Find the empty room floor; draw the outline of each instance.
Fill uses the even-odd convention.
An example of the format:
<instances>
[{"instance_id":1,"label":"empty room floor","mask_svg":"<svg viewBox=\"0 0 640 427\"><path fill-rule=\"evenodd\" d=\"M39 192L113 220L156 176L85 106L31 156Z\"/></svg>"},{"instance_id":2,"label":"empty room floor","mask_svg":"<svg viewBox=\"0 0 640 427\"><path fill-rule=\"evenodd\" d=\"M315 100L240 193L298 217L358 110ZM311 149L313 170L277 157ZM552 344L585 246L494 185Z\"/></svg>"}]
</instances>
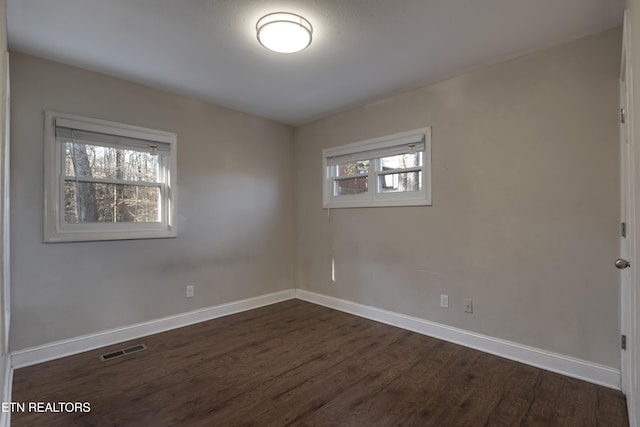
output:
<instances>
[{"instance_id":1,"label":"empty room floor","mask_svg":"<svg viewBox=\"0 0 640 427\"><path fill-rule=\"evenodd\" d=\"M12 402L90 402L89 413L12 413L12 426L308 426L482 426L487 425L628 426L625 399L621 392L539 369L450 343L298 300L284 302L41 364L15 370ZM100 355L132 346L143 342L148 349L103 362Z\"/></svg>"}]
</instances>

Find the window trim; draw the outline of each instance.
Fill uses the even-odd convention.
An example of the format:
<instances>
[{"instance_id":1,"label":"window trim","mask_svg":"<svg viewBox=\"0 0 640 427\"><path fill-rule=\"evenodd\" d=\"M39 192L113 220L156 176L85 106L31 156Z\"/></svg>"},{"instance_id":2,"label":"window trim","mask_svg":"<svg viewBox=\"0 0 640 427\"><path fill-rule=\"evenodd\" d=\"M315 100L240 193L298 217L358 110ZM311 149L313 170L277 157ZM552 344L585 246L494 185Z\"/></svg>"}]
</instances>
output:
<instances>
[{"instance_id":1,"label":"window trim","mask_svg":"<svg viewBox=\"0 0 640 427\"><path fill-rule=\"evenodd\" d=\"M325 149L322 151L323 183L323 208L385 207L398 206L425 206L432 205L431 198L431 126L408 131ZM424 141L423 162L421 169L422 173L423 188L419 191L392 193L384 193L378 192L379 176L387 174L380 170L379 159L382 157L366 157L367 153L407 144L414 143L419 140ZM364 154L363 160L369 160L369 172L360 176L368 178L368 191L362 194L343 196L333 196L333 178L328 160L332 157L357 154Z\"/></svg>"},{"instance_id":2,"label":"window trim","mask_svg":"<svg viewBox=\"0 0 640 427\"><path fill-rule=\"evenodd\" d=\"M43 226L44 242L61 242L169 238L178 236L175 221L177 170L177 134L114 122L53 111L45 111L44 132L44 217ZM65 180L61 161L62 147L56 140L56 119L62 123L71 124L84 130L125 137L165 143L169 146L168 159L163 160L168 178L164 184L167 193L162 207L165 221L160 223L95 223L65 224L61 208L64 204L62 190Z\"/></svg>"}]
</instances>

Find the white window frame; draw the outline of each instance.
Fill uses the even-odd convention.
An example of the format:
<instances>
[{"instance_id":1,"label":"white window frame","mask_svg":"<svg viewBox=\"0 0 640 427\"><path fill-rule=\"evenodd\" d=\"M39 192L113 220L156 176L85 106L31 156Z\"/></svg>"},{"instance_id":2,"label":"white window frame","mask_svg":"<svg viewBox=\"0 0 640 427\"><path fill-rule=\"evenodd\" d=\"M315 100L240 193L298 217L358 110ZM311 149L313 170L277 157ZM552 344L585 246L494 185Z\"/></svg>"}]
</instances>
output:
<instances>
[{"instance_id":1,"label":"white window frame","mask_svg":"<svg viewBox=\"0 0 640 427\"><path fill-rule=\"evenodd\" d=\"M44 242L60 242L168 238L176 237L175 213L177 196L176 186L177 174L177 135L173 133L113 122L52 111L45 111L44 142ZM164 180L162 187L162 222L154 223L86 223L72 224L64 223L63 200L64 195L63 188L65 180L63 166L64 162L62 144L56 141L56 120L72 123L75 129L168 144L169 150L165 160L162 164Z\"/></svg>"},{"instance_id":2,"label":"white window frame","mask_svg":"<svg viewBox=\"0 0 640 427\"><path fill-rule=\"evenodd\" d=\"M431 205L431 127L426 127L353 143L323 150L323 208L383 207L388 206L422 206ZM381 170L380 153L387 149L391 150L404 146L409 147L413 144L424 142L423 161L422 167L406 169L410 171L422 170L422 189L418 191L411 191L392 193L383 193L379 191L379 176L389 173ZM368 191L360 194L334 196L333 187L336 177L333 176L329 159L341 156L351 156L360 160L369 160L369 173L361 175L368 178Z\"/></svg>"}]
</instances>

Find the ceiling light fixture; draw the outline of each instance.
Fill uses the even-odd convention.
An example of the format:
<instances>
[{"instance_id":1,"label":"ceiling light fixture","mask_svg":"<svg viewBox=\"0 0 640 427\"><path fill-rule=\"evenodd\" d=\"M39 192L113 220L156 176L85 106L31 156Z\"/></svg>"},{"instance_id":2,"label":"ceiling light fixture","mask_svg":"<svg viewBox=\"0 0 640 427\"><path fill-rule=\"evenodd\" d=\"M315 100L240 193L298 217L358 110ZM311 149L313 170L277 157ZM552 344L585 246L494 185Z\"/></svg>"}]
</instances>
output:
<instances>
[{"instance_id":1,"label":"ceiling light fixture","mask_svg":"<svg viewBox=\"0 0 640 427\"><path fill-rule=\"evenodd\" d=\"M281 53L291 53L300 51L306 48L311 43L313 30L311 24L302 16L291 13L278 12L263 16L257 23L256 28L258 41L266 48L273 51Z\"/></svg>"}]
</instances>

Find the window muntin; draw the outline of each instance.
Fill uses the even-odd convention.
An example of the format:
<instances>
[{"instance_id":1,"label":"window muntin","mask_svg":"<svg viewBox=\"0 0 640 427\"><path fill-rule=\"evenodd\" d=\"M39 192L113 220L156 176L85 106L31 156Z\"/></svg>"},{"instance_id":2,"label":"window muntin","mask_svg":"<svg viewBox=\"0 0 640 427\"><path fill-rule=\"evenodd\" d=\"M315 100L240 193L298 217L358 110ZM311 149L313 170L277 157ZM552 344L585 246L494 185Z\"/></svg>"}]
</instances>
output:
<instances>
[{"instance_id":1,"label":"window muntin","mask_svg":"<svg viewBox=\"0 0 640 427\"><path fill-rule=\"evenodd\" d=\"M62 241L105 240L175 237L176 231L173 223L175 204L176 148L176 135L171 133L58 113L46 112L45 161L45 242Z\"/></svg>"},{"instance_id":2,"label":"window muntin","mask_svg":"<svg viewBox=\"0 0 640 427\"><path fill-rule=\"evenodd\" d=\"M429 205L431 196L430 187L430 127L334 148L322 151L325 166L324 195L324 207L330 207L400 206L407 205Z\"/></svg>"}]
</instances>

